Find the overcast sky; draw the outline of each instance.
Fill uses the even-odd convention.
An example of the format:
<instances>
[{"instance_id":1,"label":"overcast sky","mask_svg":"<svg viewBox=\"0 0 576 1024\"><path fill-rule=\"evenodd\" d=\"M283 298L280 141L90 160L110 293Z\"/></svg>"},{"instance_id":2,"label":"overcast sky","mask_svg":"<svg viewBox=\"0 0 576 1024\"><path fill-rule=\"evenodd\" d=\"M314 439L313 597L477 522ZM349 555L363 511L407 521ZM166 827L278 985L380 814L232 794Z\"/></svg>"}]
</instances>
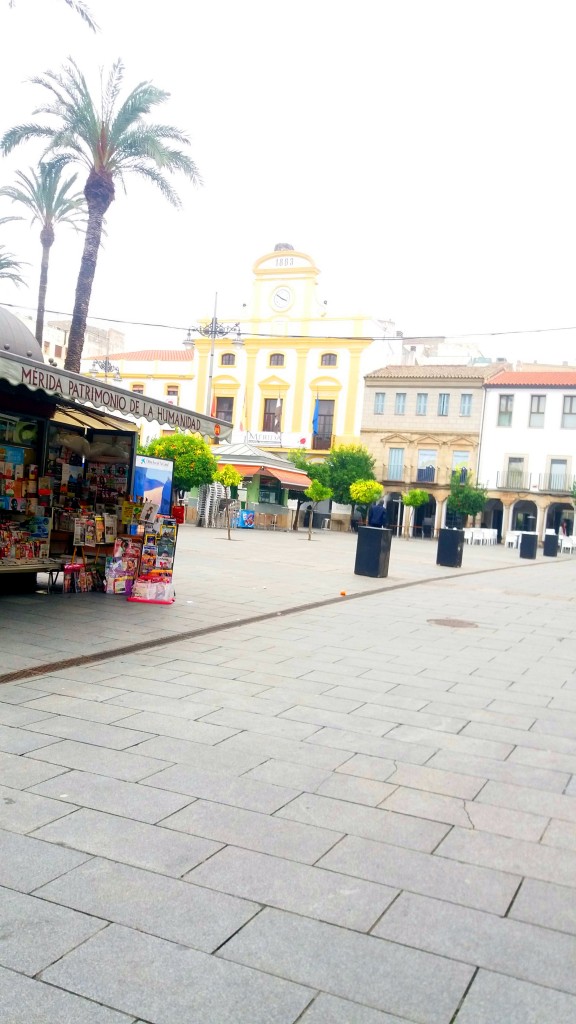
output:
<instances>
[{"instance_id":1,"label":"overcast sky","mask_svg":"<svg viewBox=\"0 0 576 1024\"><path fill-rule=\"evenodd\" d=\"M146 78L172 93L156 118L186 130L205 185L197 190L185 180L176 181L184 208L175 212L149 184L129 180L127 196L120 189L108 218L108 236L99 260L90 311L97 316L185 326L211 314L214 290L219 290L221 318L236 319L250 298L253 262L281 240L310 254L321 269L319 291L331 314L363 314L393 320L408 335L453 335L575 326L576 222L574 0L347 0L87 0L101 31L95 35L59 0L0 0L0 131L29 118L42 90L24 80L73 56L93 79L119 55L125 62L127 88ZM576 361L575 331L478 340L488 355ZM48 306L71 310L81 245L72 231L62 230L53 249ZM28 262L29 290L0 285L0 300L35 305L39 247L35 232L16 224L2 229L2 242ZM39 152L28 145L0 162L0 184L10 183L15 169L32 165ZM183 333L125 328L131 343L180 343Z\"/></svg>"}]
</instances>

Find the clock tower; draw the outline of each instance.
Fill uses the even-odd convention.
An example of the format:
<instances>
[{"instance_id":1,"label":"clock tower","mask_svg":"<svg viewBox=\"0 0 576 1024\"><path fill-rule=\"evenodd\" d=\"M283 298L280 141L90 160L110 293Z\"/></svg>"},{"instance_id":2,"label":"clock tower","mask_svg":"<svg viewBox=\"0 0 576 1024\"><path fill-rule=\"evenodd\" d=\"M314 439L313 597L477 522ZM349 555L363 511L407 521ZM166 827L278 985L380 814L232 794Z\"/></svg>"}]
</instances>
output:
<instances>
[{"instance_id":1,"label":"clock tower","mask_svg":"<svg viewBox=\"0 0 576 1024\"><path fill-rule=\"evenodd\" d=\"M280 243L275 246L274 251L258 259L253 267L254 281L252 320L269 320L286 316L291 320L299 320L320 316L320 304L316 296L318 269L311 258L306 254L297 251L288 243Z\"/></svg>"}]
</instances>

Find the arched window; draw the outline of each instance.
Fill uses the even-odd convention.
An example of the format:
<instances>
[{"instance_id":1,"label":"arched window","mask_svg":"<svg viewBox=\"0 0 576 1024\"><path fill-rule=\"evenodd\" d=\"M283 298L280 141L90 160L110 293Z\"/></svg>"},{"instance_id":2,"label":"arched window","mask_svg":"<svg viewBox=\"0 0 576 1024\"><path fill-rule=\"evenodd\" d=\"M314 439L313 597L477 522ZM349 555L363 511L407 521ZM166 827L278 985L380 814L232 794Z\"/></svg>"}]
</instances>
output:
<instances>
[{"instance_id":1,"label":"arched window","mask_svg":"<svg viewBox=\"0 0 576 1024\"><path fill-rule=\"evenodd\" d=\"M236 358L235 354L231 353L223 353L221 359L221 366L234 366Z\"/></svg>"},{"instance_id":2,"label":"arched window","mask_svg":"<svg viewBox=\"0 0 576 1024\"><path fill-rule=\"evenodd\" d=\"M283 354L279 353L275 353L270 355L270 366L284 366L285 358Z\"/></svg>"},{"instance_id":3,"label":"arched window","mask_svg":"<svg viewBox=\"0 0 576 1024\"><path fill-rule=\"evenodd\" d=\"M337 355L333 353L324 353L321 358L321 366L337 366Z\"/></svg>"}]
</instances>

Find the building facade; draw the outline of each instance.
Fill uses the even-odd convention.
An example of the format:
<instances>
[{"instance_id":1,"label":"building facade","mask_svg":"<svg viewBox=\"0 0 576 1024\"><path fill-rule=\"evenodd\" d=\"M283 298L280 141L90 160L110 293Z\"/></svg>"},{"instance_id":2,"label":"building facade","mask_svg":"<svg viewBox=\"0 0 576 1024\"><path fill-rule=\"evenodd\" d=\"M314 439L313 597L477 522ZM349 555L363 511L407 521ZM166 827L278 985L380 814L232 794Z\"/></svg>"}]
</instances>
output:
<instances>
[{"instance_id":1,"label":"building facade","mask_svg":"<svg viewBox=\"0 0 576 1024\"><path fill-rule=\"evenodd\" d=\"M146 358L143 352L110 352L110 361L119 367L120 375L128 389L177 386L181 388L180 402L234 423L233 441L286 452L294 448L325 454L333 445L357 441L360 432L364 374L386 361L401 362L402 339L390 321L375 321L362 315L332 316L319 296L319 269L309 255L282 244L256 261L253 271L252 295L242 317L226 317L217 328L231 327L226 334L210 332L210 319L190 331L187 352L183 345L180 360L174 352L162 354L170 360ZM91 360L83 361L83 372L90 372Z\"/></svg>"},{"instance_id":2,"label":"building facade","mask_svg":"<svg viewBox=\"0 0 576 1024\"><path fill-rule=\"evenodd\" d=\"M412 527L417 534L431 535L447 522L447 502L453 471L460 471L464 478L476 479L484 397L483 383L502 370L502 363L485 365L424 365L388 366L366 375L360 440L375 458L375 476L384 484L390 520L397 528L402 513L401 494L412 489L428 490L429 502L415 511ZM408 530L408 518L403 526Z\"/></svg>"},{"instance_id":3,"label":"building facade","mask_svg":"<svg viewBox=\"0 0 576 1024\"><path fill-rule=\"evenodd\" d=\"M503 533L514 529L537 531L541 540L547 529L572 534L574 527L574 507L572 496L576 475L576 370L572 368L545 370L536 367L532 370L504 371L486 382L486 394L479 459L478 479L489 493L488 514L492 508L501 516Z\"/></svg>"}]
</instances>

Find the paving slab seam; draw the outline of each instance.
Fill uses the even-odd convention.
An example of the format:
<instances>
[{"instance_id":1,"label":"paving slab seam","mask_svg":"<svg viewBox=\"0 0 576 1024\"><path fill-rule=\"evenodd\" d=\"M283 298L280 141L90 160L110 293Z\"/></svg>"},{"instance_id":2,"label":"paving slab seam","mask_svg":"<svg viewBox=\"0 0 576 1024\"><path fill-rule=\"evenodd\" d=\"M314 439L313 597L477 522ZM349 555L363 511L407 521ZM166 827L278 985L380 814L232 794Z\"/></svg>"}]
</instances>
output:
<instances>
[{"instance_id":1,"label":"paving slab seam","mask_svg":"<svg viewBox=\"0 0 576 1024\"><path fill-rule=\"evenodd\" d=\"M476 967L465 989L454 1013L449 1022L449 1024L457 1024L457 1019L460 1011L466 999L475 980L480 968Z\"/></svg>"},{"instance_id":2,"label":"paving slab seam","mask_svg":"<svg viewBox=\"0 0 576 1024\"><path fill-rule=\"evenodd\" d=\"M422 578L392 585L307 603L257 615L237 619L192 630L173 633L163 637L96 652L73 658L40 664L29 668L16 670L0 675L0 684L31 678L59 669L72 668L95 663L123 655L152 649L210 634L333 605L430 583L434 584L455 579L502 571L534 568L549 565L545 561L534 564L507 565L491 568L451 574L438 578Z\"/></svg>"}]
</instances>

